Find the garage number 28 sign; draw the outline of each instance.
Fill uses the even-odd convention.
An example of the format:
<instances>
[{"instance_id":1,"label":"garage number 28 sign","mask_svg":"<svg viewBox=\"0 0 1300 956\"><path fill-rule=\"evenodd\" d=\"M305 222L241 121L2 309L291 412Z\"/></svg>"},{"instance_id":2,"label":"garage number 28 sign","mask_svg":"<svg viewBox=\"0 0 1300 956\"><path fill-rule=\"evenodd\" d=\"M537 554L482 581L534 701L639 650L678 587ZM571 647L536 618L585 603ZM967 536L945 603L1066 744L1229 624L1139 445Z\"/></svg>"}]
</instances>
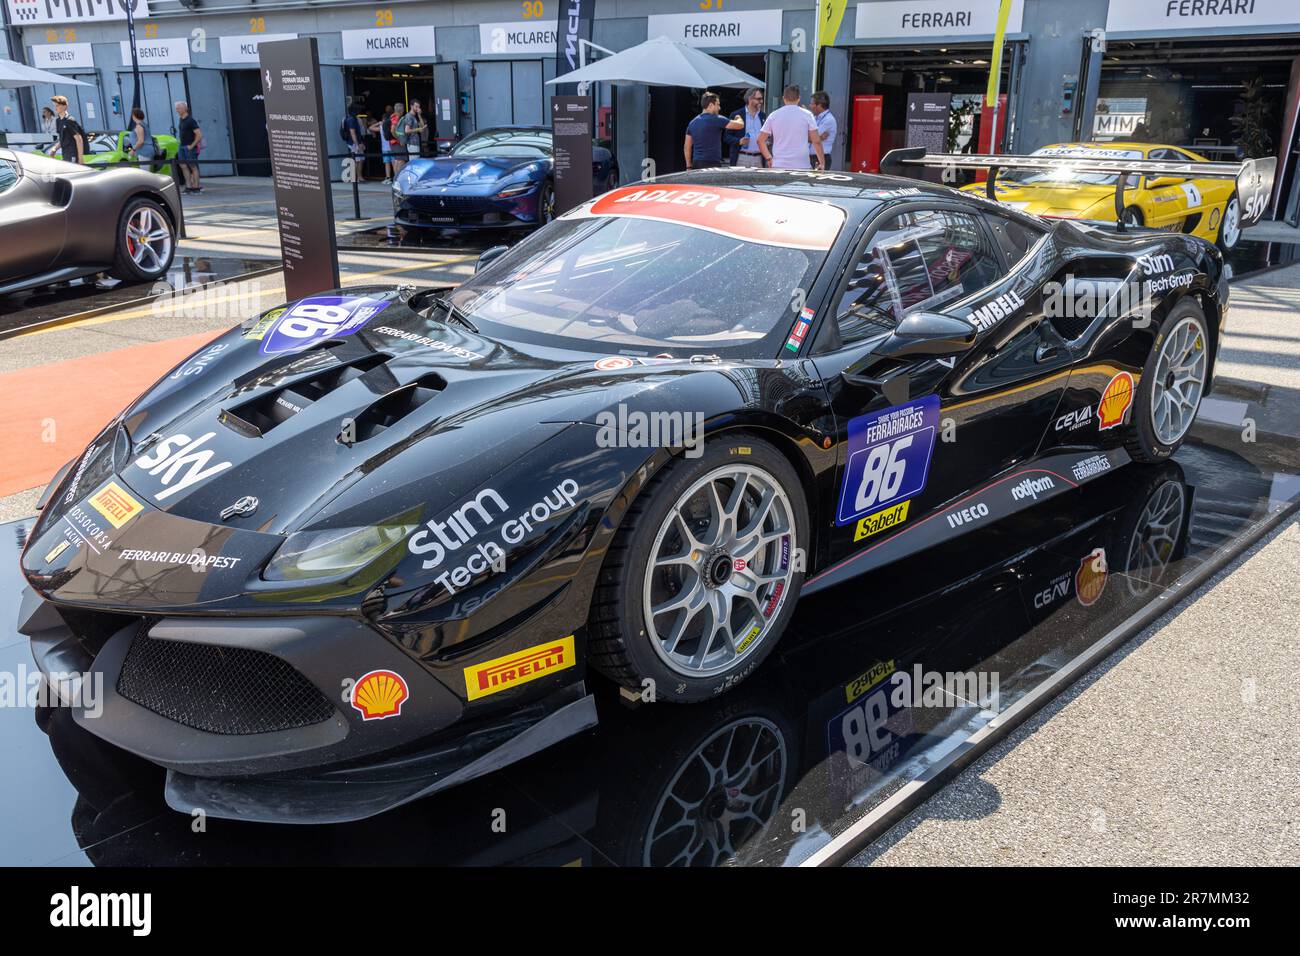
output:
<instances>
[{"instance_id":1,"label":"garage number 28 sign","mask_svg":"<svg viewBox=\"0 0 1300 956\"><path fill-rule=\"evenodd\" d=\"M940 406L939 396L932 395L853 419L849 423L845 475L837 517L837 525L859 521L859 538L905 521L910 500L924 490L936 439Z\"/></svg>"}]
</instances>

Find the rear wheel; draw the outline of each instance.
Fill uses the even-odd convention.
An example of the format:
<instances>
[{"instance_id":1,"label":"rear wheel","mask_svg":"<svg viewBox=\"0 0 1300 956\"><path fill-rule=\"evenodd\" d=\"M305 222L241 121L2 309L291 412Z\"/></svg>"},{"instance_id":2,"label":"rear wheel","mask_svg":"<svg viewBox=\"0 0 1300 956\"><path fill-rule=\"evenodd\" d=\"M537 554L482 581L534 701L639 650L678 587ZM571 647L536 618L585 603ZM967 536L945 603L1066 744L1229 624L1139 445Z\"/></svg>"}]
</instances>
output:
<instances>
[{"instance_id":1,"label":"rear wheel","mask_svg":"<svg viewBox=\"0 0 1300 956\"><path fill-rule=\"evenodd\" d=\"M1202 310L1194 301L1184 300L1176 305L1162 324L1145 367L1136 393L1127 447L1134 460L1148 463L1166 460L1181 446L1195 419L1208 382L1210 356L1208 326Z\"/></svg>"},{"instance_id":2,"label":"rear wheel","mask_svg":"<svg viewBox=\"0 0 1300 956\"><path fill-rule=\"evenodd\" d=\"M175 250L175 237L172 223L163 208L156 201L138 196L127 203L119 217L113 275L125 281L145 281L162 277L171 265Z\"/></svg>"},{"instance_id":3,"label":"rear wheel","mask_svg":"<svg viewBox=\"0 0 1300 956\"><path fill-rule=\"evenodd\" d=\"M791 617L803 575L797 555L806 553L808 510L797 474L777 449L761 439L746 437L712 441L699 459L677 458L660 472L632 506L602 569L590 619L588 662L626 687L643 692L647 678L653 681L656 699L689 702L707 699L743 681L772 650Z\"/></svg>"},{"instance_id":4,"label":"rear wheel","mask_svg":"<svg viewBox=\"0 0 1300 956\"><path fill-rule=\"evenodd\" d=\"M1138 228L1143 227L1145 223L1143 214L1139 208L1135 206L1130 206L1125 209L1122 217L1122 221L1125 226Z\"/></svg>"},{"instance_id":5,"label":"rear wheel","mask_svg":"<svg viewBox=\"0 0 1300 956\"><path fill-rule=\"evenodd\" d=\"M1228 252L1235 248L1240 240L1241 236L1240 211L1237 193L1234 192L1225 206L1222 219L1220 223L1217 244L1223 252Z\"/></svg>"}]
</instances>

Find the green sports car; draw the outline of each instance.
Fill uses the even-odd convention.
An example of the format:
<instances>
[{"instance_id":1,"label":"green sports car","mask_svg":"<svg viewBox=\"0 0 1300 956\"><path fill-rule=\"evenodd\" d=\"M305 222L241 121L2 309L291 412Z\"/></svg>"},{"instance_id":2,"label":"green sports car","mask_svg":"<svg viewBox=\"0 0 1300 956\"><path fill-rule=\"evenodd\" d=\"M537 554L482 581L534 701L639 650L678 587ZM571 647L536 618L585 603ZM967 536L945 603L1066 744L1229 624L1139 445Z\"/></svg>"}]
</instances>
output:
<instances>
[{"instance_id":1,"label":"green sports car","mask_svg":"<svg viewBox=\"0 0 1300 956\"><path fill-rule=\"evenodd\" d=\"M133 139L133 134L127 131L113 132L87 132L88 144L84 164L93 167L108 167L124 164L140 165L125 149ZM153 138L157 144L159 156L150 166L150 170L165 175L172 175L172 163L178 154L179 142L175 136L154 134ZM34 150L39 153L50 155L48 150ZM51 149L57 149L57 142Z\"/></svg>"}]
</instances>

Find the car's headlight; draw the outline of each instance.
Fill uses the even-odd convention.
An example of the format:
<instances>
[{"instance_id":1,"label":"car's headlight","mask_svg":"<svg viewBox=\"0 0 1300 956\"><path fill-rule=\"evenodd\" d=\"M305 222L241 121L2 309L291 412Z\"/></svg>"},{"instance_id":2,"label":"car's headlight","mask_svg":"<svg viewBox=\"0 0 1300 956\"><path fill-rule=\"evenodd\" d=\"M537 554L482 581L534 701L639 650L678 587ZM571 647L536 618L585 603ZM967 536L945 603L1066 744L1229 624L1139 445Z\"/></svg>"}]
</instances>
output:
<instances>
[{"instance_id":1,"label":"car's headlight","mask_svg":"<svg viewBox=\"0 0 1300 956\"><path fill-rule=\"evenodd\" d=\"M524 194L535 188L537 184L530 181L506 186L497 193L497 198L510 198Z\"/></svg>"},{"instance_id":2,"label":"car's headlight","mask_svg":"<svg viewBox=\"0 0 1300 956\"><path fill-rule=\"evenodd\" d=\"M402 520L409 516L402 516L392 522L374 526L350 527L293 533L288 536L263 572L263 579L270 581L301 581L333 578L368 566L405 548L406 539L418 525L412 517L409 524Z\"/></svg>"}]
</instances>

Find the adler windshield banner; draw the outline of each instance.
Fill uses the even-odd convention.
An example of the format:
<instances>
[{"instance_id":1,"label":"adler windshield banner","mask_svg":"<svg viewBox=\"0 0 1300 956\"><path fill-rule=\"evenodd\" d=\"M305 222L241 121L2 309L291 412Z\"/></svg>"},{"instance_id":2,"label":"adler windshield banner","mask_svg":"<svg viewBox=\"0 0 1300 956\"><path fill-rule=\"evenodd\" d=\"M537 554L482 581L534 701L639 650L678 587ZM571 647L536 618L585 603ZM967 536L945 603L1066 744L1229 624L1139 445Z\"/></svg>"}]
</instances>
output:
<instances>
[{"instance_id":1,"label":"adler windshield banner","mask_svg":"<svg viewBox=\"0 0 1300 956\"><path fill-rule=\"evenodd\" d=\"M322 133L324 113L316 38L309 37L261 44L259 53L261 74L287 297L298 299L340 286L327 151Z\"/></svg>"},{"instance_id":2,"label":"adler windshield banner","mask_svg":"<svg viewBox=\"0 0 1300 956\"><path fill-rule=\"evenodd\" d=\"M557 0L556 71L558 77L579 69L583 64L582 43L591 41L594 0ZM556 94L571 95L578 93L576 84L561 84L556 87Z\"/></svg>"}]
</instances>

